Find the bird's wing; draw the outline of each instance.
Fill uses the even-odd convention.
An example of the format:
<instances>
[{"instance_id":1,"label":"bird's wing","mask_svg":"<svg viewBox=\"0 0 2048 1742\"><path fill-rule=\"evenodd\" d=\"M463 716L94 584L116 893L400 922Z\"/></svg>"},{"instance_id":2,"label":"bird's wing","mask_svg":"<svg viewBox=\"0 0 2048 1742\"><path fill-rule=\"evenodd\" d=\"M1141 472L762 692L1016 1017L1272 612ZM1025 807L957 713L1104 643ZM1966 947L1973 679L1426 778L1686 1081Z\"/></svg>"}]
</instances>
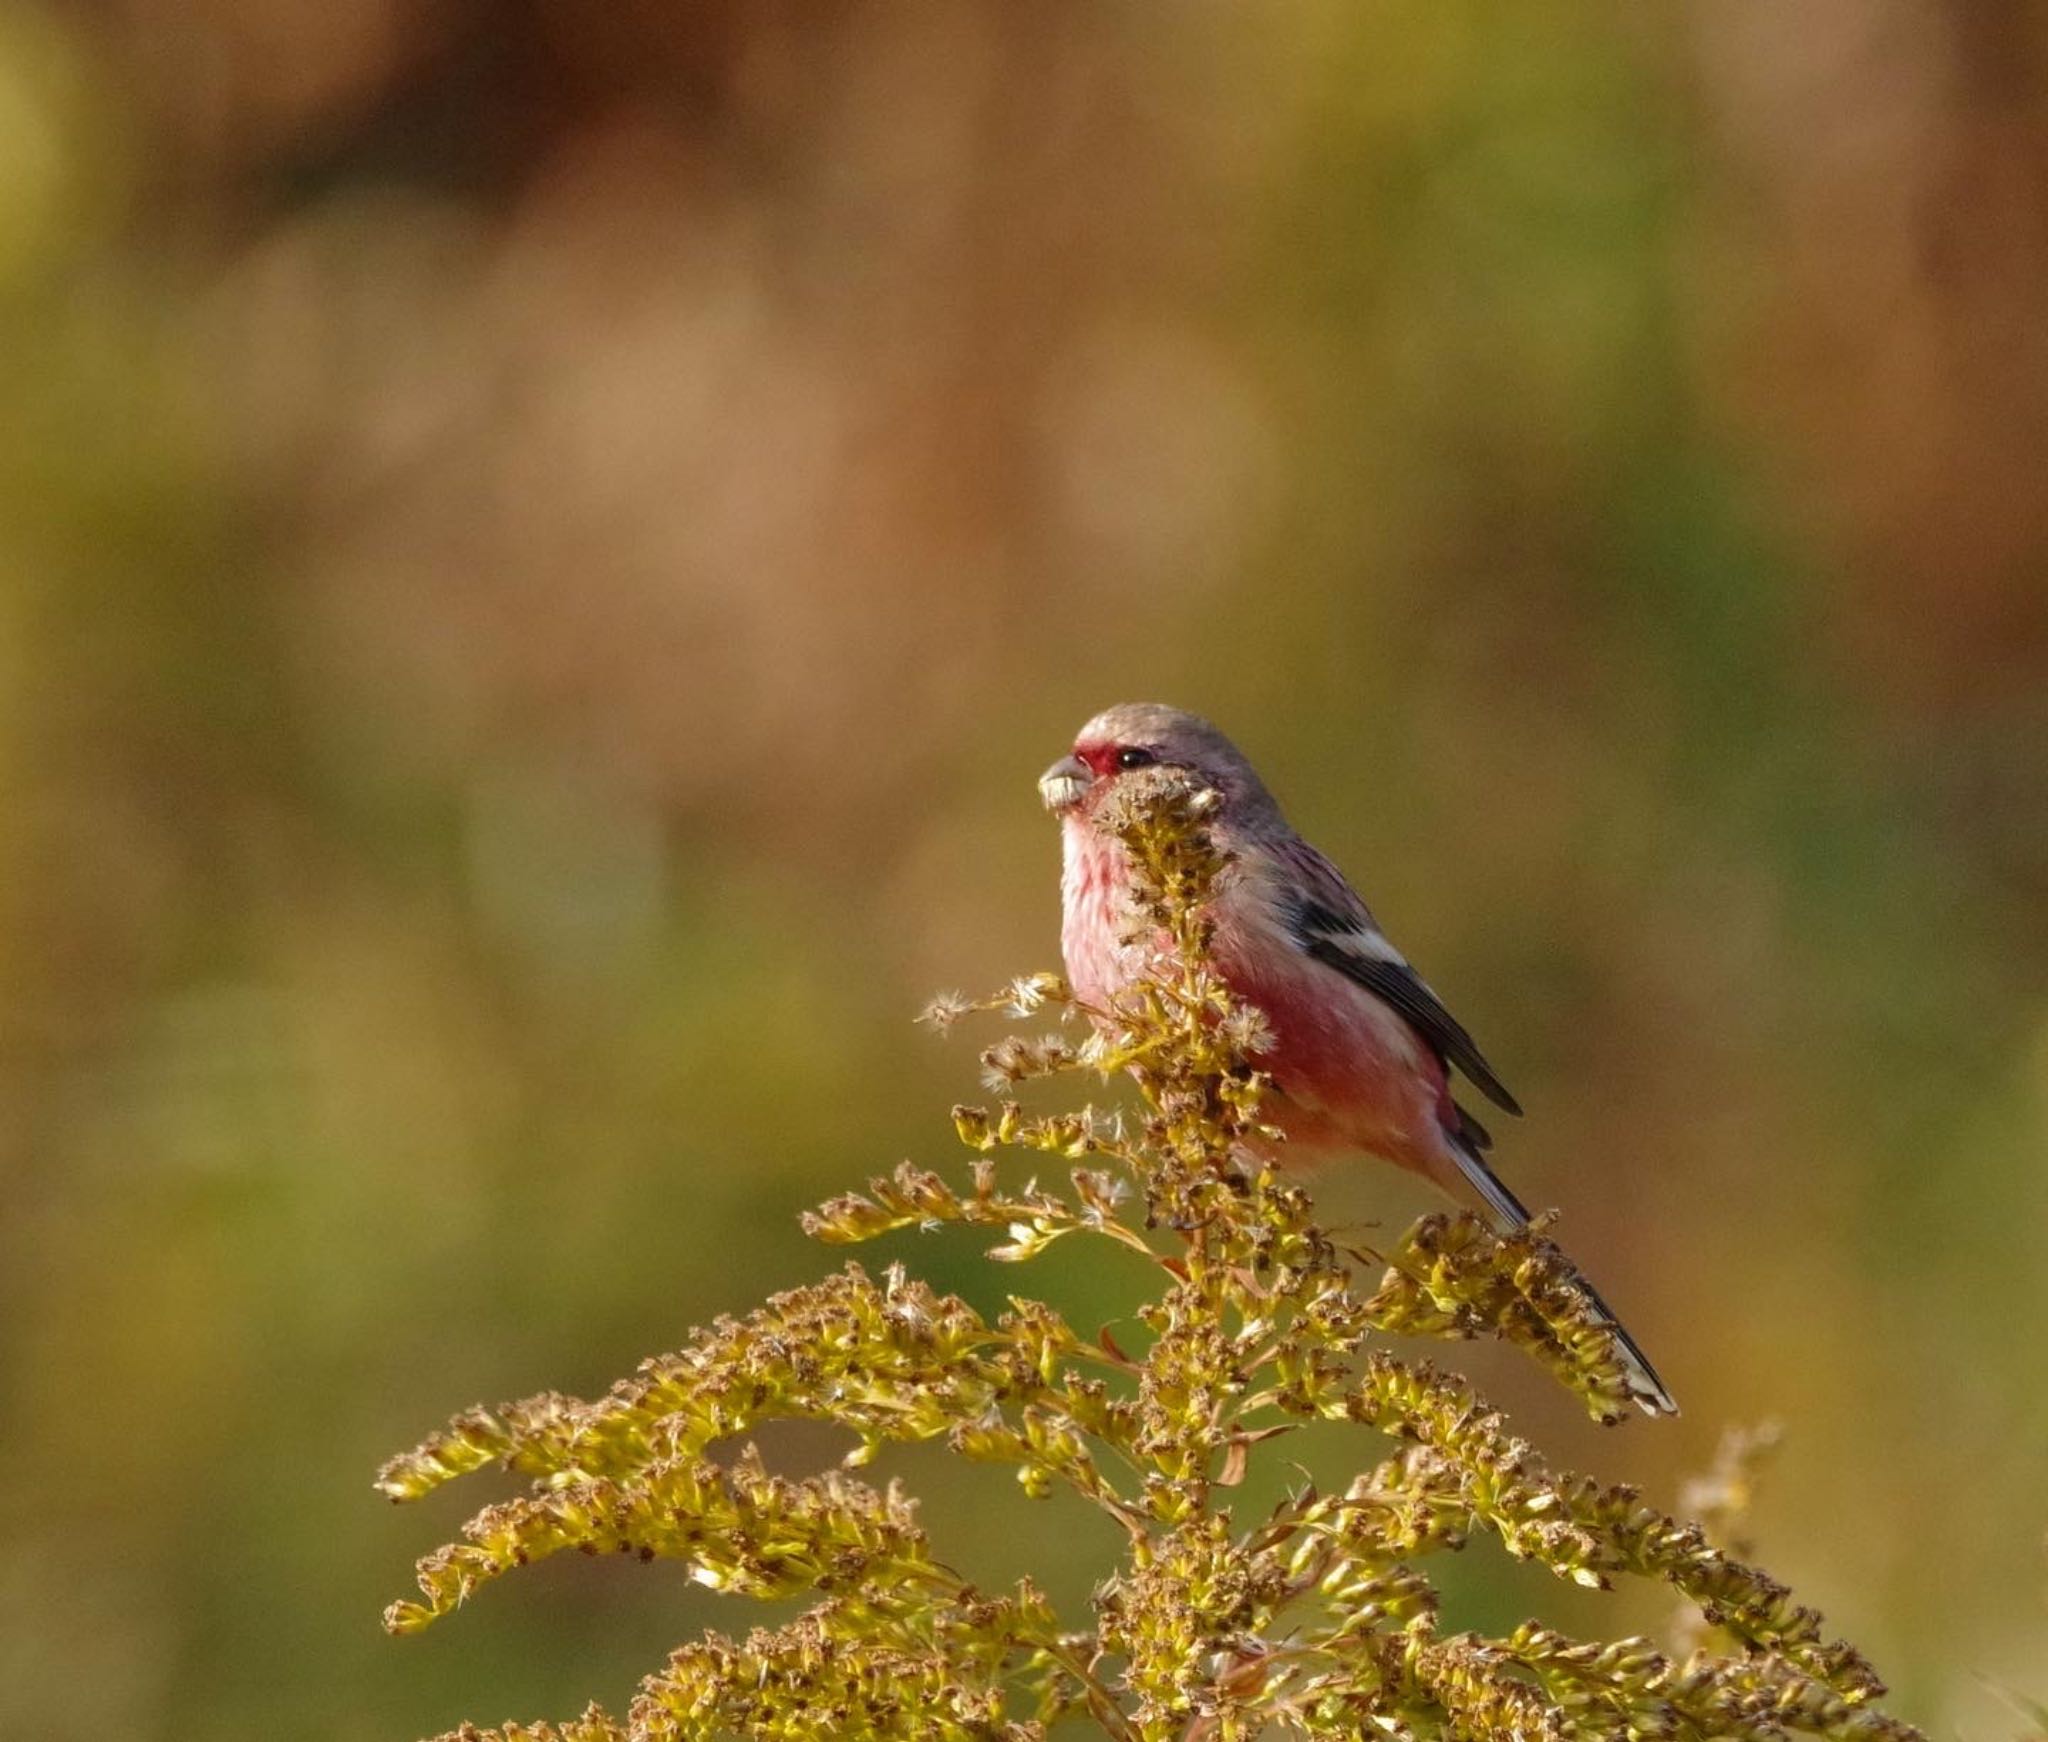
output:
<instances>
[{"instance_id":1,"label":"bird's wing","mask_svg":"<svg viewBox=\"0 0 2048 1742\"><path fill-rule=\"evenodd\" d=\"M1364 903L1332 864L1314 849L1299 841L1290 843L1285 856L1299 880L1297 900L1289 919L1295 940L1307 953L1379 998L1411 1024L1444 1059L1457 1066L1495 1105L1516 1116L1522 1111L1467 1032L1378 927Z\"/></svg>"}]
</instances>

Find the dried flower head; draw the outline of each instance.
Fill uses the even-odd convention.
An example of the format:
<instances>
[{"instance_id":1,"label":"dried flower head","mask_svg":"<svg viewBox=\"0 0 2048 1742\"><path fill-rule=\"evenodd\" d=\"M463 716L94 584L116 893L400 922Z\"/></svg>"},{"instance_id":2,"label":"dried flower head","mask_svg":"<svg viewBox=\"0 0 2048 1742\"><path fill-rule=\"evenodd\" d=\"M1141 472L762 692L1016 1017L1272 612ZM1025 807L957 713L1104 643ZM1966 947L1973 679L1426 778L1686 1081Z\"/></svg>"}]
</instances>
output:
<instances>
[{"instance_id":1,"label":"dried flower head","mask_svg":"<svg viewBox=\"0 0 2048 1742\"><path fill-rule=\"evenodd\" d=\"M1257 1736L1541 1738L1826 1736L1904 1742L1916 1733L1877 1710L1878 1678L1778 1583L1634 1492L1554 1470L1461 1380L1385 1347L1388 1335L1513 1342L1610 1422L1629 1404L1622 1352L1540 1225L1503 1240L1470 1217L1428 1216L1393 1245L1368 1289L1296 1183L1259 1161L1262 1022L1205 968L1209 895L1232 868L1204 828L1213 798L1164 772L1124 783L1112 821L1128 851L1159 966L1084 1044L1053 1034L996 1040L982 1055L991 1087L1079 1075L1131 1083L1136 1115L957 1107L953 1125L973 1158L959 1181L907 1163L806 1215L806 1231L835 1244L951 1222L993 1230L990 1258L1021 1263L1075 1234L1119 1245L1155 1279L1138 1353L1024 1298L994 1320L890 1267L878 1282L857 1265L704 1329L591 1402L550 1394L462 1416L381 1472L379 1488L402 1501L493 1462L528 1480L525 1495L487 1508L418 1567L422 1597L386 1613L394 1632L425 1626L507 1572L565 1548L674 1560L696 1581L734 1596L812 1600L789 1626L689 1643L646 1679L624 1720L593 1709L569 1725L456 1734L585 1742L719 1736L1034 1739L1065 1718L1126 1742L1225 1742ZM1125 1547L1083 1616L1056 1616L1037 1588L976 1590L933 1553L907 1496L834 1469L797 1480L769 1474L747 1440L761 1423L794 1419L835 1424L851 1435L850 1467L917 1440L1012 1469L1026 1496L1069 1489L1118 1523ZM1578 1586L1659 1581L1724 1645L1668 1655L1641 1638L1578 1641L1532 1621L1499 1638L1444 1631L1429 1563L1481 1534ZM1253 1459L1313 1420L1357 1426L1364 1468L1339 1494L1303 1489L1246 1521L1227 1504ZM1029 975L989 999L941 998L927 1015L942 1029L979 1012L1031 1017L1068 1001L1057 976ZM1006 1183L996 1157L1011 1151L1069 1164L1063 1187ZM1722 1530L1738 1511L1747 1450L1736 1446L1704 1509Z\"/></svg>"}]
</instances>

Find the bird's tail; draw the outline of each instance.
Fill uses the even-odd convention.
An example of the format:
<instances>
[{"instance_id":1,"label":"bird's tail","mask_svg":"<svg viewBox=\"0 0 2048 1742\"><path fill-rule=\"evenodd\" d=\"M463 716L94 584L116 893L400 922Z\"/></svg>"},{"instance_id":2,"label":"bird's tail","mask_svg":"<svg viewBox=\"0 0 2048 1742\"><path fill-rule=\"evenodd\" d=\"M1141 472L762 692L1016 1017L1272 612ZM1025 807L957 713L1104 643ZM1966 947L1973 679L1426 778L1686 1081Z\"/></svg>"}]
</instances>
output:
<instances>
[{"instance_id":1,"label":"bird's tail","mask_svg":"<svg viewBox=\"0 0 2048 1742\"><path fill-rule=\"evenodd\" d=\"M1621 1346L1631 1399L1648 1415L1677 1415L1677 1403L1637 1343L1591 1284L1581 1275L1576 1279L1587 1301ZM1531 1215L1511 1191L1493 1172L1476 1148L1454 1136L1447 1145L1465 1182L1476 1192L1498 1232L1517 1235L1530 1225Z\"/></svg>"}]
</instances>

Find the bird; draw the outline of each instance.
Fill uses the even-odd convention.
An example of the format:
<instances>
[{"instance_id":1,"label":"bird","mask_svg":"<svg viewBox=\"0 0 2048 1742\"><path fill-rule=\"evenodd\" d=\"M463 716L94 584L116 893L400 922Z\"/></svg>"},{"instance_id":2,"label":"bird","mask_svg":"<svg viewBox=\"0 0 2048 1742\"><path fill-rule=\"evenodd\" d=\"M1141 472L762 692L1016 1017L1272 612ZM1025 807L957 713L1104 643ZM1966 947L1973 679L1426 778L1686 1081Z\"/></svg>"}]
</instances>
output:
<instances>
[{"instance_id":1,"label":"bird","mask_svg":"<svg viewBox=\"0 0 2048 1742\"><path fill-rule=\"evenodd\" d=\"M1038 781L1042 801L1060 820L1063 844L1061 943L1069 985L1082 1008L1106 1013L1121 990L1147 972L1150 947L1128 904L1128 866L1120 840L1098 821L1103 804L1124 777L1151 767L1180 772L1216 795L1207 817L1215 844L1231 858L1232 872L1211 895L1210 966L1237 998L1264 1013L1269 1037L1253 1060L1270 1078L1262 1117L1283 1134L1282 1160L1313 1165L1344 1154L1376 1156L1422 1176L1454 1201L1476 1205L1499 1234L1515 1235L1530 1227L1531 1214L1487 1162L1491 1134L1454 1094L1454 1070L1499 1110L1518 1117L1523 1111L1470 1035L1382 929L1338 867L1297 834L1253 766L1221 730L1195 714L1161 703L1125 703L1097 713ZM1585 1297L1619 1344L1632 1398L1647 1415L1677 1414L1677 1404L1645 1354L1583 1277Z\"/></svg>"}]
</instances>

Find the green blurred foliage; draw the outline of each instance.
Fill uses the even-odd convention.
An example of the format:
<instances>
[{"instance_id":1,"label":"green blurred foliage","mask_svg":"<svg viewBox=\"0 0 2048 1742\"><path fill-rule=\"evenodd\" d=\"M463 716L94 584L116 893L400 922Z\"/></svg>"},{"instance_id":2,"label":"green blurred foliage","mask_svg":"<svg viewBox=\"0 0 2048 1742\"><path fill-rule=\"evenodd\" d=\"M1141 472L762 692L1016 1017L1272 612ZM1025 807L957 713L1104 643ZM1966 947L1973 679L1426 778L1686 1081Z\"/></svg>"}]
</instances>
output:
<instances>
[{"instance_id":1,"label":"green blurred foliage","mask_svg":"<svg viewBox=\"0 0 2048 1742\"><path fill-rule=\"evenodd\" d=\"M906 1024L927 991L1051 963L1054 845L1029 784L1078 721L1111 699L1170 698L1224 721L1476 1031L1533 1112L1502 1150L1684 1396L1682 1422L1599 1437L1512 1367L1474 1372L1567 1459L1671 1493L1729 1420L1781 1415L1789 1437L1755 1519L1762 1553L1896 1676L1903 1715L1974 1736L2004 1733L1977 1671L2040 1693L2048 1392L2033 1327L2048 1310L2048 511L2039 436L2048 402L2048 91L2040 10L1892 0L1861 6L1213 8L892 6L801 0L682 7L148 0L116 10L22 5L0 24L0 1733L397 1737L625 1690L715 1602L660 1576L552 1568L440 1637L394 1645L374 1625L421 1536L368 1493L378 1458L469 1400L597 1384L707 1315L816 1272L795 1210L880 1164L939 1153L964 1067ZM1026 1554L1092 1561L1071 1522L909 1458L939 1533L1010 1569ZM1570 1606L1474 1556L1456 1599L1489 1626ZM1337 1219L1395 1221L1420 1205L1406 1181L1366 1168L1323 1185ZM1120 1279L1052 1258L1048 1290L1078 1320L1118 1310ZM936 1283L986 1289L964 1246L905 1241Z\"/></svg>"}]
</instances>

